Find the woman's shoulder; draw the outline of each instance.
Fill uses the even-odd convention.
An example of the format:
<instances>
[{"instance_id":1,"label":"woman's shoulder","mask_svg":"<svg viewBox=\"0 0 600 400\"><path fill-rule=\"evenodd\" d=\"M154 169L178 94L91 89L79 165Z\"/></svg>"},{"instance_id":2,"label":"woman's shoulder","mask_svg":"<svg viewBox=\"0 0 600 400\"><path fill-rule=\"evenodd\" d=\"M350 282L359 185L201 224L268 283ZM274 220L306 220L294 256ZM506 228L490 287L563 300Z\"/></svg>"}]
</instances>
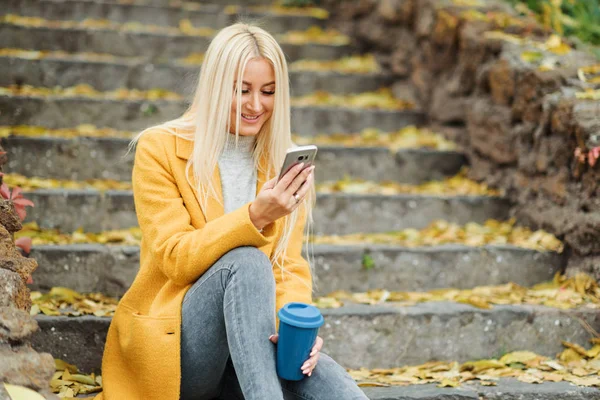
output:
<instances>
[{"instance_id":1,"label":"woman's shoulder","mask_svg":"<svg viewBox=\"0 0 600 400\"><path fill-rule=\"evenodd\" d=\"M176 140L176 129L160 125L148 128L140 133L135 146L141 147L145 147L154 149L174 147Z\"/></svg>"}]
</instances>

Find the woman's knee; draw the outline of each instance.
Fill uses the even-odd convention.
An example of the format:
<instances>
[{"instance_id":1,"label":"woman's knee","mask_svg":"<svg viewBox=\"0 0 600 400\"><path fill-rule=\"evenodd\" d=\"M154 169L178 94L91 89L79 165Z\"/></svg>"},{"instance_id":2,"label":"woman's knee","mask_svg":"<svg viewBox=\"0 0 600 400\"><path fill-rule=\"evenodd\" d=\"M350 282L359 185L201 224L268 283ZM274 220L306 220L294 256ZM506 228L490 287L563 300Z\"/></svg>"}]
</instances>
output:
<instances>
[{"instance_id":1,"label":"woman's knee","mask_svg":"<svg viewBox=\"0 0 600 400\"><path fill-rule=\"evenodd\" d=\"M242 246L231 250L223 256L223 261L229 265L232 273L243 278L248 277L251 281L258 282L274 283L274 279L273 275L271 262L267 255L257 248L252 246Z\"/></svg>"}]
</instances>

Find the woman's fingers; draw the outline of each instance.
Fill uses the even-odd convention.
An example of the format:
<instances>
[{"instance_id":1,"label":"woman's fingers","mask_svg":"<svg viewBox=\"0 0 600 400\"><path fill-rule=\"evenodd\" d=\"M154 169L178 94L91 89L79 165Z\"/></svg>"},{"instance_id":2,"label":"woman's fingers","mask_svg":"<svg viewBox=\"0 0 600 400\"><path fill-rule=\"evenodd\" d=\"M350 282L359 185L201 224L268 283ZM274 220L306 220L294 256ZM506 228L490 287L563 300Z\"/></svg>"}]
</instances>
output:
<instances>
[{"instance_id":1,"label":"woman's fingers","mask_svg":"<svg viewBox=\"0 0 600 400\"><path fill-rule=\"evenodd\" d=\"M311 358L312 356L320 351L322 347L323 343L323 339L319 336L318 335L315 341L315 344L312 349L310 354Z\"/></svg>"},{"instance_id":2,"label":"woman's fingers","mask_svg":"<svg viewBox=\"0 0 600 400\"><path fill-rule=\"evenodd\" d=\"M315 344L312 349L310 354L310 358L305 362L301 368L304 374L308 374L308 376L311 376L312 372L316 366L317 363L320 356L320 351L323 345L323 339L318 335L315 341Z\"/></svg>"},{"instance_id":3,"label":"woman's fingers","mask_svg":"<svg viewBox=\"0 0 600 400\"><path fill-rule=\"evenodd\" d=\"M308 177L303 183L300 187L297 192L296 192L300 201L305 197L309 190L313 181L314 177L314 173L310 173Z\"/></svg>"},{"instance_id":4,"label":"woman's fingers","mask_svg":"<svg viewBox=\"0 0 600 400\"><path fill-rule=\"evenodd\" d=\"M304 163L299 163L293 167L288 170L281 179L277 183L275 187L280 193L284 193L286 191L290 184L292 184L294 180L301 172L304 167Z\"/></svg>"},{"instance_id":5,"label":"woman's fingers","mask_svg":"<svg viewBox=\"0 0 600 400\"><path fill-rule=\"evenodd\" d=\"M298 174L285 191L285 196L290 199L293 195L293 194L297 192L300 187L308 177L315 167L311 166L306 168L300 173Z\"/></svg>"},{"instance_id":6,"label":"woman's fingers","mask_svg":"<svg viewBox=\"0 0 600 400\"><path fill-rule=\"evenodd\" d=\"M278 341L278 336L280 335L276 334L274 334L270 336L269 339L272 343L276 344Z\"/></svg>"},{"instance_id":7,"label":"woman's fingers","mask_svg":"<svg viewBox=\"0 0 600 400\"><path fill-rule=\"evenodd\" d=\"M311 376L312 372L316 366L317 363L321 353L317 353L316 355L310 358L305 362L301 368L303 373L304 374L308 374L308 376Z\"/></svg>"}]
</instances>

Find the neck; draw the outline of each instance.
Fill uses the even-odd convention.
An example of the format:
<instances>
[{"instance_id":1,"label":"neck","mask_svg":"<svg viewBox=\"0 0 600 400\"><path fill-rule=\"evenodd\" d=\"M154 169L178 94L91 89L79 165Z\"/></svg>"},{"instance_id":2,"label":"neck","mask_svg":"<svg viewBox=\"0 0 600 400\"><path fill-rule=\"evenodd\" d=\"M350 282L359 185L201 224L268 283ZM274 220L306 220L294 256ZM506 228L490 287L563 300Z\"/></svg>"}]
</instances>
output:
<instances>
[{"instance_id":1,"label":"neck","mask_svg":"<svg viewBox=\"0 0 600 400\"><path fill-rule=\"evenodd\" d=\"M254 145L256 141L256 137L251 135L249 136L245 136L239 135L238 140L237 147L236 144L236 139L235 134L229 134L223 151L223 156L228 157L226 156L245 155L252 155Z\"/></svg>"}]
</instances>

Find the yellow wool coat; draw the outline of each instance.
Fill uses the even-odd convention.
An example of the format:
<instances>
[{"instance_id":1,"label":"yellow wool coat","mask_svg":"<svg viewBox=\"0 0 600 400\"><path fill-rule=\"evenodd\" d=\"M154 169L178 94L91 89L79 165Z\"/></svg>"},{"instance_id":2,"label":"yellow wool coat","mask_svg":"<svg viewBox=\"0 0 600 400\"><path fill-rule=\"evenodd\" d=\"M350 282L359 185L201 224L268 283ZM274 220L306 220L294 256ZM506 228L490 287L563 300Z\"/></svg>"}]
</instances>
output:
<instances>
[{"instance_id":1,"label":"yellow wool coat","mask_svg":"<svg viewBox=\"0 0 600 400\"><path fill-rule=\"evenodd\" d=\"M219 203L210 198L205 216L199 204L199 193L186 181L185 168L193 148L193 143L157 129L143 135L137 145L132 178L136 211L143 236L140 251L140 269L133 283L119 303L108 332L102 363L103 390L95 400L178 400L180 392L180 334L182 301L187 290L214 262L231 249L246 245L256 247L270 257L282 230L282 218L270 224L260 233L249 218L249 203L227 214ZM284 266L300 279L291 279L286 275L283 281L280 272L273 270L276 286L276 311L290 301L312 302L311 289L302 284L301 280L312 286L309 265L301 255L303 233L306 217L303 206L300 217L290 240ZM215 168L213 182L223 203L219 170ZM267 179L259 169L257 179L257 194ZM195 182L190 168L190 182ZM266 167L264 158L260 164Z\"/></svg>"}]
</instances>

